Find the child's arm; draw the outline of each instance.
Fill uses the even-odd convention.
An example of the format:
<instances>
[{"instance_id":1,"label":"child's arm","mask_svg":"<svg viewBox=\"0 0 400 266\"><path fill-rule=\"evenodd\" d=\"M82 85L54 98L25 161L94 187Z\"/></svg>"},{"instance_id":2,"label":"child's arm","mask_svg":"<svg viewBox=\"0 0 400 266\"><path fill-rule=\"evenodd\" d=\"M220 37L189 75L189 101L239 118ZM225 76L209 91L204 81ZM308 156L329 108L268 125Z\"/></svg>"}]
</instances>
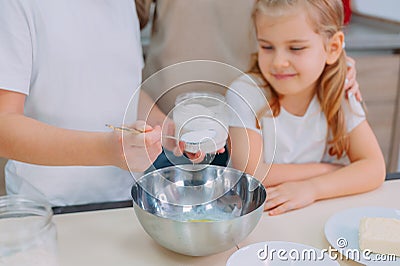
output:
<instances>
[{"instance_id":1,"label":"child's arm","mask_svg":"<svg viewBox=\"0 0 400 266\"><path fill-rule=\"evenodd\" d=\"M354 129L349 135L350 146L347 153L351 162L351 164L331 174L323 176L316 177L310 180L315 186L317 199L321 199L347 195L364 192L374 189L381 185L385 178L386 172L384 159L381 150L374 134L367 121L364 121Z\"/></svg>"},{"instance_id":2,"label":"child's arm","mask_svg":"<svg viewBox=\"0 0 400 266\"><path fill-rule=\"evenodd\" d=\"M303 207L317 200L330 198L365 192L376 188L380 186L384 180L385 176L385 166L384 159L377 141L368 123L364 121L349 133L350 146L347 153L351 161L351 164L336 171L311 178L306 180L289 182L267 189L268 198L265 209L270 211L271 216L291 210Z\"/></svg>"},{"instance_id":3,"label":"child's arm","mask_svg":"<svg viewBox=\"0 0 400 266\"><path fill-rule=\"evenodd\" d=\"M255 131L244 128L234 127L230 127L231 150L231 159L233 167L255 176L258 180L263 181L264 186L268 187L291 181L302 180L328 173L343 167L340 165L325 163L286 164L272 164L272 165L265 163L263 155L263 143L262 136Z\"/></svg>"},{"instance_id":4,"label":"child's arm","mask_svg":"<svg viewBox=\"0 0 400 266\"><path fill-rule=\"evenodd\" d=\"M90 132L64 129L49 125L25 116L24 113L24 104L26 96L23 94L0 89L0 157L4 157L34 164L49 165L84 165L88 166L113 165L127 169L124 156L122 149L121 132ZM128 149L124 151L132 157L136 157L129 164L132 170L141 171L146 169L151 163L149 160L155 159L161 151L160 139L161 135L160 128L156 127L150 133L128 136L124 141L130 140L132 145L127 145Z\"/></svg>"}]
</instances>

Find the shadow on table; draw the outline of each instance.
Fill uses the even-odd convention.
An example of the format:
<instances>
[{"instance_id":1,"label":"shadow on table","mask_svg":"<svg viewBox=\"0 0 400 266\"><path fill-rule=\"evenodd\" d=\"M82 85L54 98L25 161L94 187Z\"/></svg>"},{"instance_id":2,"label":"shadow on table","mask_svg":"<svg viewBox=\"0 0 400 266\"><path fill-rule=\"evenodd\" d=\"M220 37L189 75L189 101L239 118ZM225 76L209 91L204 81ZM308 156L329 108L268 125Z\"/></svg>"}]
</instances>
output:
<instances>
[{"instance_id":1,"label":"shadow on table","mask_svg":"<svg viewBox=\"0 0 400 266\"><path fill-rule=\"evenodd\" d=\"M65 206L57 206L52 208L54 214L62 214L80 212L95 211L100 210L113 209L129 207L132 207L133 201L131 200L128 200L124 201L111 202L99 203L95 203L79 205Z\"/></svg>"},{"instance_id":2,"label":"shadow on table","mask_svg":"<svg viewBox=\"0 0 400 266\"><path fill-rule=\"evenodd\" d=\"M388 173L386 176L385 180L387 181L391 180L400 179L400 172L396 172L392 173Z\"/></svg>"}]
</instances>

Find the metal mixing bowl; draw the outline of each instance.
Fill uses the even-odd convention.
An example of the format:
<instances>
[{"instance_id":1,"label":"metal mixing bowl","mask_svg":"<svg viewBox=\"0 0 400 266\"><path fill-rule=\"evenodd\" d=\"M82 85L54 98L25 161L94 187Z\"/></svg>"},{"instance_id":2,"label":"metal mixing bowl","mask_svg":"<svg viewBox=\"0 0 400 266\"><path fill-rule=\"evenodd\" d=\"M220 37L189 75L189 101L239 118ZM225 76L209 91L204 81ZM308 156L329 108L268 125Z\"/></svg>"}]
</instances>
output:
<instances>
[{"instance_id":1,"label":"metal mixing bowl","mask_svg":"<svg viewBox=\"0 0 400 266\"><path fill-rule=\"evenodd\" d=\"M266 197L266 191L262 184L253 177L231 168L209 165L181 165L160 169L144 175L132 188L133 206L138 219L146 232L158 243L168 249L182 254L194 256L203 256L218 253L230 249L247 237L257 224L262 214Z\"/></svg>"}]
</instances>

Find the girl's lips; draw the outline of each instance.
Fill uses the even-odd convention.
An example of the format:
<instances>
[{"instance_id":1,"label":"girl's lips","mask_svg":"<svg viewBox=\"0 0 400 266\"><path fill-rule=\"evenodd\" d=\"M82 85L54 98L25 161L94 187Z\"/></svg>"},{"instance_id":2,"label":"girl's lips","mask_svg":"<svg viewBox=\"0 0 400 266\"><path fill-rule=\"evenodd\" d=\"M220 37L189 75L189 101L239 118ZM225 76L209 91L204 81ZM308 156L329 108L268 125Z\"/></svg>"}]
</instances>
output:
<instances>
[{"instance_id":1,"label":"girl's lips","mask_svg":"<svg viewBox=\"0 0 400 266\"><path fill-rule=\"evenodd\" d=\"M295 74L272 74L272 75L275 79L280 80L291 78L297 75Z\"/></svg>"}]
</instances>

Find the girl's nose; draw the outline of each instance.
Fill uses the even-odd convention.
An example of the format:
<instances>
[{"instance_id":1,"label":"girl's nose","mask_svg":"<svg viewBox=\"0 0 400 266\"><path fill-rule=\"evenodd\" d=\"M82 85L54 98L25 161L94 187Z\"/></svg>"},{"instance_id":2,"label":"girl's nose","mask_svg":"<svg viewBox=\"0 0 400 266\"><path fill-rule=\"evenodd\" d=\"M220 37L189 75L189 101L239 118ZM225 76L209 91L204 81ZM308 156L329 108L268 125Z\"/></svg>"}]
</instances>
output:
<instances>
[{"instance_id":1,"label":"girl's nose","mask_svg":"<svg viewBox=\"0 0 400 266\"><path fill-rule=\"evenodd\" d=\"M284 52L280 51L276 51L273 58L273 66L276 68L284 68L289 67L290 63L289 64L289 60L287 56Z\"/></svg>"}]
</instances>

